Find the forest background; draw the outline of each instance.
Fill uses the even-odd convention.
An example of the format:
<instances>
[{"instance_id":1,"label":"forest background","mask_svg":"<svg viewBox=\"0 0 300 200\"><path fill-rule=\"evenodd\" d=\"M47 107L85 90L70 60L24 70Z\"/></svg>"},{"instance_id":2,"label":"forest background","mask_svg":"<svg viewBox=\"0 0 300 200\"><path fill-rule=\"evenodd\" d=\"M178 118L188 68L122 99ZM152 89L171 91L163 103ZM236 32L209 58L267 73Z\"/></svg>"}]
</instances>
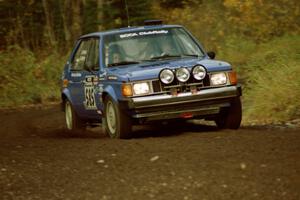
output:
<instances>
[{"instance_id":1,"label":"forest background","mask_svg":"<svg viewBox=\"0 0 300 200\"><path fill-rule=\"evenodd\" d=\"M294 0L159 0L155 1L145 0L127 0L131 26L142 25L145 19L161 19L167 24L181 24L190 30L203 45L207 51L212 50L218 54L216 58L230 62L238 73L243 86L244 121L258 121L262 123L278 123L300 118L300 0ZM60 95L60 82L61 72L76 39L82 34L127 26L127 20L125 8L125 0L0 0L0 107L7 108L30 104L45 104L59 101Z\"/></svg>"}]
</instances>

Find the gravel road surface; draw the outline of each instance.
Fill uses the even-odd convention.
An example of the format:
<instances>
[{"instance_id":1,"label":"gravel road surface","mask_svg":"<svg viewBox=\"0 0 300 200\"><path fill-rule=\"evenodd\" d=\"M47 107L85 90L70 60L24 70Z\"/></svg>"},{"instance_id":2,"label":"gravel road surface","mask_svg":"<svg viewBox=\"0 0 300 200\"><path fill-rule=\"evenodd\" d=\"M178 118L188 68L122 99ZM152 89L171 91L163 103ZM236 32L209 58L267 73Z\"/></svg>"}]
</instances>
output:
<instances>
[{"instance_id":1,"label":"gravel road surface","mask_svg":"<svg viewBox=\"0 0 300 200\"><path fill-rule=\"evenodd\" d=\"M58 106L53 105L45 108L29 108L10 111L0 110L0 199L95 199L99 200L122 199L178 199L185 200L194 199L198 200L233 199L265 199L274 200L291 199L296 200L300 199L300 129L282 129L262 127L243 127L237 131L225 130L219 131L213 126L191 123L184 125L152 126L136 127L134 133L134 138L130 140L122 140L110 139L103 134L100 128L91 128L85 132L71 135L63 129L64 123L63 113L59 110Z\"/></svg>"}]
</instances>

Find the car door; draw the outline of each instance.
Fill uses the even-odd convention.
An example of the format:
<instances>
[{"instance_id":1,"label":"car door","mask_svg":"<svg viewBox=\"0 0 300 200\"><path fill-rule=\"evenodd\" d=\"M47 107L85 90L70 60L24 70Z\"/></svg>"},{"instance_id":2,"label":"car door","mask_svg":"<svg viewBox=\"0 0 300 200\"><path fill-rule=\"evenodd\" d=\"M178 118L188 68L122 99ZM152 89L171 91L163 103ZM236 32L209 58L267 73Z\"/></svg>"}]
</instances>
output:
<instances>
[{"instance_id":1,"label":"car door","mask_svg":"<svg viewBox=\"0 0 300 200\"><path fill-rule=\"evenodd\" d=\"M87 120L99 117L97 112L98 108L98 102L96 102L96 96L95 94L98 83L98 75L97 75L99 67L99 38L90 38L86 39L82 39L79 43L73 57L71 61L70 74L69 81L70 79L69 87L71 96L73 101L73 105L79 117Z\"/></svg>"}]
</instances>

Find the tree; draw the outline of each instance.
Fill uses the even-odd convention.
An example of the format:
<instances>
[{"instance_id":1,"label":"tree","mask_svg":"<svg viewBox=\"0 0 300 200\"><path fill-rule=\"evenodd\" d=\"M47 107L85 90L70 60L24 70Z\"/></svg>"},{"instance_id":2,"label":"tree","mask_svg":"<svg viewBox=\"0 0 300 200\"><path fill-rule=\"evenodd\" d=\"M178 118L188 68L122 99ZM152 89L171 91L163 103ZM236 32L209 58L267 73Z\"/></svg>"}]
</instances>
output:
<instances>
[{"instance_id":1,"label":"tree","mask_svg":"<svg viewBox=\"0 0 300 200\"><path fill-rule=\"evenodd\" d=\"M274 37L275 36L281 36L287 32L293 32L295 33L300 31L300 14L299 10L300 6L300 2L296 0L279 0L275 1L267 0L246 0L242 1L234 0L225 0L223 4L225 5L226 11L227 19L229 23L233 24L232 28L238 33L254 39L257 41L264 41Z\"/></svg>"},{"instance_id":2,"label":"tree","mask_svg":"<svg viewBox=\"0 0 300 200\"><path fill-rule=\"evenodd\" d=\"M44 10L46 22L45 29L45 35L47 35L48 39L49 42L52 47L56 46L55 45L55 41L56 41L54 32L52 16L51 17L50 12L47 0L42 0L42 2Z\"/></svg>"},{"instance_id":3,"label":"tree","mask_svg":"<svg viewBox=\"0 0 300 200\"><path fill-rule=\"evenodd\" d=\"M202 2L202 0L160 0L158 1L160 6L165 9L168 9L181 8L181 9L187 6L193 6L197 4L201 4Z\"/></svg>"},{"instance_id":4,"label":"tree","mask_svg":"<svg viewBox=\"0 0 300 200\"><path fill-rule=\"evenodd\" d=\"M135 26L142 25L144 20L148 19L152 17L151 1L149 0L109 0L111 1L106 1L103 5L103 18L106 20L103 20L103 26L106 28L113 28L131 26ZM126 11L126 2L127 4L128 11L129 17L129 19L127 18ZM129 20L129 24L128 23Z\"/></svg>"}]
</instances>

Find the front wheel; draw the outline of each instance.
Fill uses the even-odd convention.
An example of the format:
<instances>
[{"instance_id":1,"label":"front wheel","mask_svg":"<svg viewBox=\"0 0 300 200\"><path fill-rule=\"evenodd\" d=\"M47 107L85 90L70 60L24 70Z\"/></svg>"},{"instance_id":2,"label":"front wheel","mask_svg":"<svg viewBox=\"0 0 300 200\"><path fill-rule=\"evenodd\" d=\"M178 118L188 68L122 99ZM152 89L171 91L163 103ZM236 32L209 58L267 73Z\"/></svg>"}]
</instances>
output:
<instances>
[{"instance_id":1,"label":"front wheel","mask_svg":"<svg viewBox=\"0 0 300 200\"><path fill-rule=\"evenodd\" d=\"M65 115L66 129L69 131L75 132L76 131L84 130L86 127L85 123L78 117L70 102L71 101L66 100L64 104L65 106Z\"/></svg>"},{"instance_id":2,"label":"front wheel","mask_svg":"<svg viewBox=\"0 0 300 200\"><path fill-rule=\"evenodd\" d=\"M222 108L218 116L215 120L216 125L221 129L238 129L240 126L242 118L242 106L241 102L240 97L235 97L231 102L231 104L229 108Z\"/></svg>"},{"instance_id":3,"label":"front wheel","mask_svg":"<svg viewBox=\"0 0 300 200\"><path fill-rule=\"evenodd\" d=\"M110 97L105 98L104 107L104 119L103 117L102 122L104 129L104 131L112 138L128 139L132 137L132 122L131 118L122 111L114 102Z\"/></svg>"}]
</instances>

